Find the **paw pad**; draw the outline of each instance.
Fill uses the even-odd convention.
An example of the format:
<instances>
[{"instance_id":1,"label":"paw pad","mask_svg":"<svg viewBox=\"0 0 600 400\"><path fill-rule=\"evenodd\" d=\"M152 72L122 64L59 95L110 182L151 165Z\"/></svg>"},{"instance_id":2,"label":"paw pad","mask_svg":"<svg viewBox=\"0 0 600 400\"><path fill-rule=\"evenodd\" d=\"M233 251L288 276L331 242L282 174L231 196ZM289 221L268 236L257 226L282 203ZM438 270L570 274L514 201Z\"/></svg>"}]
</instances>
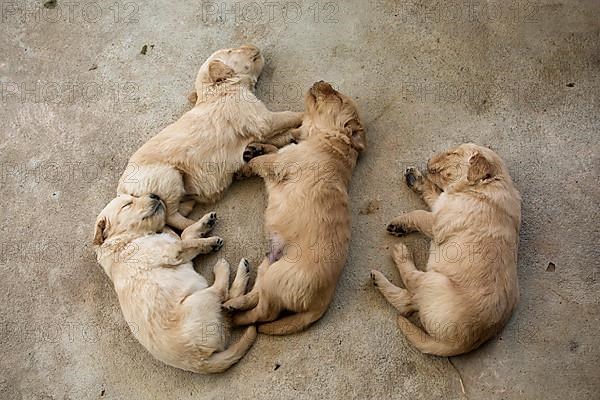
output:
<instances>
[{"instance_id":1,"label":"paw pad","mask_svg":"<svg viewBox=\"0 0 600 400\"><path fill-rule=\"evenodd\" d=\"M376 276L374 272L371 272L370 275L372 281L375 287L379 286L378 285L376 280Z\"/></svg>"},{"instance_id":2,"label":"paw pad","mask_svg":"<svg viewBox=\"0 0 600 400\"><path fill-rule=\"evenodd\" d=\"M405 177L407 186L412 187L417 183L418 179L418 173L416 169L414 168L408 168L405 172Z\"/></svg>"},{"instance_id":3,"label":"paw pad","mask_svg":"<svg viewBox=\"0 0 600 400\"><path fill-rule=\"evenodd\" d=\"M262 146L258 145L254 145L250 144L246 148L243 153L243 161L248 162L252 159L259 156L264 154L264 150Z\"/></svg>"},{"instance_id":4,"label":"paw pad","mask_svg":"<svg viewBox=\"0 0 600 400\"><path fill-rule=\"evenodd\" d=\"M216 212L211 212L209 215L209 220L208 218L207 224L212 227L213 226L214 226L217 220L217 216Z\"/></svg>"},{"instance_id":5,"label":"paw pad","mask_svg":"<svg viewBox=\"0 0 600 400\"><path fill-rule=\"evenodd\" d=\"M400 236L404 235L408 233L401 225L395 224L388 224L387 228L387 232L395 236Z\"/></svg>"},{"instance_id":6,"label":"paw pad","mask_svg":"<svg viewBox=\"0 0 600 400\"><path fill-rule=\"evenodd\" d=\"M219 250L224 244L224 240L222 238L218 238L215 243L212 247L214 251Z\"/></svg>"}]
</instances>

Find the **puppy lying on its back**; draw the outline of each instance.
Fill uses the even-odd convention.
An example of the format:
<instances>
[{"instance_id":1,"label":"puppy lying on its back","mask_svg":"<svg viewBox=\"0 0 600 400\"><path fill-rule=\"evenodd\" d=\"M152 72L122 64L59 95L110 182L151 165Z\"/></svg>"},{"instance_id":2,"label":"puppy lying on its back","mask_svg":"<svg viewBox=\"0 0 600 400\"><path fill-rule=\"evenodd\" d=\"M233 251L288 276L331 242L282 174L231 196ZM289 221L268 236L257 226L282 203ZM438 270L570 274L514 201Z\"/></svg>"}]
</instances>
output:
<instances>
[{"instance_id":1,"label":"puppy lying on its back","mask_svg":"<svg viewBox=\"0 0 600 400\"><path fill-rule=\"evenodd\" d=\"M225 304L226 309L249 310L234 316L234 324L245 325L260 322L259 332L277 335L288 334L303 330L322 316L332 300L337 282L346 261L351 226L347 191L358 155L367 145L355 104L350 98L334 90L328 83L318 82L308 91L305 102L306 110L301 132L302 142L288 146L277 152L253 158L247 165L248 171L264 178L269 198L265 218L265 225L271 241L270 253L258 268L257 279L252 291L245 296L232 299ZM277 319L283 310L294 314Z\"/></svg>"},{"instance_id":2,"label":"puppy lying on its back","mask_svg":"<svg viewBox=\"0 0 600 400\"><path fill-rule=\"evenodd\" d=\"M275 137L282 131L299 126L302 119L302 113L286 112L271 112L253 94L254 86L264 66L264 60L258 48L247 45L239 48L220 50L211 55L199 70L196 82L197 101L195 107L143 145L131 158L127 169L121 178L117 191L119 195L124 194L139 196L151 193L158 195L166 203L167 225L183 230L194 222L184 216L193 208L194 202L207 203L216 201L231 183L234 175L244 164L243 151L249 143L257 141L273 141L283 145L281 137ZM186 200L180 209L179 203Z\"/></svg>"},{"instance_id":3,"label":"puppy lying on its back","mask_svg":"<svg viewBox=\"0 0 600 400\"><path fill-rule=\"evenodd\" d=\"M222 239L215 237L206 237L216 222L216 214L210 213L182 232L181 238L165 226L165 205L159 198L153 195L138 197L124 195L114 198L97 217L94 242L97 259L114 285L123 314L134 335L145 348L159 360L174 367L199 373L214 373L224 371L241 358L253 343L256 337L256 327L249 327L238 342L225 350L228 333L223 321L221 302L244 294L248 276L248 264L245 259L240 263L235 279L229 291L229 265L223 259L214 266L215 283L209 287L205 279L194 271L192 259L197 255L217 250L222 244Z\"/></svg>"},{"instance_id":4,"label":"puppy lying on its back","mask_svg":"<svg viewBox=\"0 0 600 400\"><path fill-rule=\"evenodd\" d=\"M434 156L428 163L428 174L424 177L414 168L407 169L406 178L407 185L421 195L432 211L414 211L398 216L388 226L388 232L398 236L418 230L431 238L430 258L425 273L416 269L409 251L403 244L398 244L393 251L393 257L406 288L402 289L392 285L379 271L371 271L372 279L385 298L399 311L398 326L412 344L423 352L441 356L451 356L468 352L476 348L496 334L507 322L517 304L519 293L517 282L517 257L520 221L520 197L502 160L490 149L472 144L465 144ZM425 332L404 317L414 311L418 311Z\"/></svg>"}]
</instances>

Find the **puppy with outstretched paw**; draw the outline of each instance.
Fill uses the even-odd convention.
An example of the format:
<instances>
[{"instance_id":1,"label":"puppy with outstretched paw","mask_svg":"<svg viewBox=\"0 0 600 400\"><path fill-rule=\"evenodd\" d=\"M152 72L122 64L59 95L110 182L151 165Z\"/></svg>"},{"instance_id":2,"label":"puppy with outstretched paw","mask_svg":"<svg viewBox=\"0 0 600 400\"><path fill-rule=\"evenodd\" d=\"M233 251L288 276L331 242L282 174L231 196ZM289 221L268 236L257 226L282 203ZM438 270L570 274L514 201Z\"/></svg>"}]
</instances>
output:
<instances>
[{"instance_id":1,"label":"puppy with outstretched paw","mask_svg":"<svg viewBox=\"0 0 600 400\"><path fill-rule=\"evenodd\" d=\"M259 49L252 45L245 45L238 48L222 49L212 54L200 68L195 84L194 107L175 122L165 128L135 152L119 182L116 194L138 196L154 193L160 196L166 207L167 224L182 231L195 221L187 217L195 203L210 204L220 198L244 164L244 151L248 144L255 142L271 143L280 147L292 141L290 129L298 127L302 121L302 113L288 111L272 112L254 95L254 87L263 69L264 59Z\"/></svg>"},{"instance_id":2,"label":"puppy with outstretched paw","mask_svg":"<svg viewBox=\"0 0 600 400\"><path fill-rule=\"evenodd\" d=\"M411 253L404 244L396 244L391 255L406 288L401 288L392 284L378 271L370 271L373 283L389 303L399 311L398 326L412 344L423 352L441 356L457 355L474 350L502 329L512 314L518 302L519 292L517 281L517 258L521 212L521 198L502 159L490 149L472 144L465 144L438 154L428 161L428 174L423 176L415 167L405 171L406 184L422 197L432 211L417 210L402 214L388 223L387 230L392 235L401 236L414 232L421 232L431 239L430 257L425 272L416 269ZM418 311L423 330L405 317Z\"/></svg>"},{"instance_id":3,"label":"puppy with outstretched paw","mask_svg":"<svg viewBox=\"0 0 600 400\"><path fill-rule=\"evenodd\" d=\"M216 213L209 213L183 231L181 237L166 227L166 206L159 196L152 194L146 196L135 197L127 195L118 196L107 205L97 218L93 243L98 261L114 285L124 317L138 341L156 358L171 366L199 373L215 373L224 371L243 357L256 339L256 329L252 326L247 329L239 341L226 348L229 334L221 308L222 302L244 295L248 278L249 263L244 259L240 262L234 282L229 289L229 264L221 259L214 267L215 282L211 287L194 269L192 261L197 255L218 251L224 244L220 237L209 235L217 220Z\"/></svg>"},{"instance_id":4,"label":"puppy with outstretched paw","mask_svg":"<svg viewBox=\"0 0 600 400\"><path fill-rule=\"evenodd\" d=\"M233 322L238 325L259 324L259 332L274 335L290 334L306 329L326 312L333 297L336 285L346 261L351 228L349 208L348 188L358 156L366 148L366 139L356 106L350 98L338 92L328 83L322 81L314 84L307 94L305 100L306 111L302 127L294 134L301 139L299 143L287 146L279 150L251 145L247 150L248 156L260 154L251 159L243 170L248 175L258 175L264 179L269 197L265 218L265 226L270 238L271 246L268 255L259 266L255 285L248 295L229 300L225 305L228 309L243 311L234 315ZM284 316L279 315L285 311L292 313Z\"/></svg>"}]
</instances>

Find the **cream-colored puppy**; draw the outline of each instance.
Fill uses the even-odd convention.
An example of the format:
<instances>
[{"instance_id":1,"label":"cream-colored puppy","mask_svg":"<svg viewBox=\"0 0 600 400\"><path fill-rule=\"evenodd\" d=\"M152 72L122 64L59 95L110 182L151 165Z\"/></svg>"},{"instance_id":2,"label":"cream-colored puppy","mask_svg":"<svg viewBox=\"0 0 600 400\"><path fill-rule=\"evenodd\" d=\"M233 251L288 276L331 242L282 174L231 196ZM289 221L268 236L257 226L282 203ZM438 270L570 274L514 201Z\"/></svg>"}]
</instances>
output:
<instances>
[{"instance_id":1,"label":"cream-colored puppy","mask_svg":"<svg viewBox=\"0 0 600 400\"><path fill-rule=\"evenodd\" d=\"M436 155L428 163L428 175L422 176L416 168L409 168L405 175L408 186L421 195L432 212L418 210L403 214L391 221L387 229L391 234L399 236L418 230L431 239L430 256L425 273L416 269L409 251L404 244L396 244L392 255L406 288L395 287L379 271L372 271L371 276L376 286L384 296L400 313L397 320L399 328L413 345L423 352L441 356L453 356L471 351L492 337L506 324L517 304L519 295L517 280L517 258L520 222L520 196L502 159L490 149L472 144L465 144ZM404 317L417 310L425 332Z\"/></svg>"},{"instance_id":2,"label":"cream-colored puppy","mask_svg":"<svg viewBox=\"0 0 600 400\"><path fill-rule=\"evenodd\" d=\"M355 104L350 98L336 91L327 83L320 81L307 92L305 101L306 109L300 136L305 139L273 153L253 158L247 165L249 171L264 178L269 197L265 217L265 226L270 237L271 247L268 255L259 267L254 288L245 296L229 300L224 307L234 310L251 310L234 315L233 324L244 325L260 322L259 332L276 335L290 334L304 329L317 320L325 313L333 297L336 285L346 261L351 225L347 190L358 155L366 148L365 136ZM285 311L293 314L278 318Z\"/></svg>"},{"instance_id":3,"label":"cream-colored puppy","mask_svg":"<svg viewBox=\"0 0 600 400\"><path fill-rule=\"evenodd\" d=\"M240 262L234 282L229 290L229 266L225 260L220 261L214 266L215 282L209 287L205 279L194 271L192 260L196 255L216 250L222 245L222 239L215 237L206 237L216 222L216 213L210 213L185 230L180 237L165 227L166 206L155 194L138 197L121 195L111 201L98 216L94 236L94 246L98 261L114 285L124 317L137 340L155 357L165 363L178 368L199 373L215 373L224 371L239 360L248 350L256 338L256 327L249 327L239 341L225 350L229 332L224 323L221 308L221 302L244 294L248 276L248 263L244 259Z\"/></svg>"},{"instance_id":4,"label":"cream-colored puppy","mask_svg":"<svg viewBox=\"0 0 600 400\"><path fill-rule=\"evenodd\" d=\"M210 56L199 70L196 81L196 104L191 110L146 143L131 158L127 168L120 180L117 191L119 195L123 194L139 196L151 193L157 194L166 204L168 225L183 230L194 222L186 217L193 207L194 202L211 203L218 199L231 183L234 175L244 164L243 151L250 142L261 141L283 144L280 132L301 125L302 113L290 112L271 112L253 93L255 84L264 66L264 60L258 48L249 44L238 48L219 50Z\"/></svg>"}]
</instances>

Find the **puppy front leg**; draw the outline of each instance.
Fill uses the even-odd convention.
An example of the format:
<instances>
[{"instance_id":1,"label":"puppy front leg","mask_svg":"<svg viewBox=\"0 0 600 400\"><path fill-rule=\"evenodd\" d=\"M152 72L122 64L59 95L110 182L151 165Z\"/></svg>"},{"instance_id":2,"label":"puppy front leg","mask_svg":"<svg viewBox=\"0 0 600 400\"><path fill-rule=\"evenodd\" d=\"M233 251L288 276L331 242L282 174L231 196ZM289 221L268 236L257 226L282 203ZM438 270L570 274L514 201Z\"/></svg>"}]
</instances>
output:
<instances>
[{"instance_id":1,"label":"puppy front leg","mask_svg":"<svg viewBox=\"0 0 600 400\"><path fill-rule=\"evenodd\" d=\"M247 145L243 153L243 159L246 163L255 158L259 156L272 153L277 153L278 149L275 145L271 144L261 143L251 143Z\"/></svg>"},{"instance_id":2,"label":"puppy front leg","mask_svg":"<svg viewBox=\"0 0 600 400\"><path fill-rule=\"evenodd\" d=\"M211 212L206 214L199 220L184 230L181 235L181 239L183 240L203 238L213 229L215 225L217 220L217 216L215 212Z\"/></svg>"},{"instance_id":3,"label":"puppy front leg","mask_svg":"<svg viewBox=\"0 0 600 400\"><path fill-rule=\"evenodd\" d=\"M270 123L270 131L263 134L264 139L268 139L275 136L282 131L299 127L302 123L304 113L300 112L285 111L281 112L271 112L269 117Z\"/></svg>"},{"instance_id":4,"label":"puppy front leg","mask_svg":"<svg viewBox=\"0 0 600 400\"><path fill-rule=\"evenodd\" d=\"M236 179L258 175L264 178L269 171L266 171L268 163L273 163L273 165L277 155L276 153L278 149L274 146L269 144L253 143L248 145L244 153L244 160L246 162L235 174ZM265 158L267 162L263 166L262 161ZM261 161L254 161L260 159Z\"/></svg>"},{"instance_id":5,"label":"puppy front leg","mask_svg":"<svg viewBox=\"0 0 600 400\"><path fill-rule=\"evenodd\" d=\"M417 210L406 213L404 213L392 220L387 226L388 233L395 236L402 236L409 233L417 231L422 233L431 238L433 237L433 228L434 218L432 212L421 210Z\"/></svg>"},{"instance_id":6,"label":"puppy front leg","mask_svg":"<svg viewBox=\"0 0 600 400\"><path fill-rule=\"evenodd\" d=\"M254 158L248 162L245 166L248 172L253 175L257 175L263 178L263 179L274 174L274 169L276 166L279 158L277 153L269 153L271 154L264 155Z\"/></svg>"},{"instance_id":7,"label":"puppy front leg","mask_svg":"<svg viewBox=\"0 0 600 400\"><path fill-rule=\"evenodd\" d=\"M424 177L418 169L414 167L410 167L405 172L406 185L421 196L430 209L431 208L439 196L441 191L431 180L426 177Z\"/></svg>"},{"instance_id":8,"label":"puppy front leg","mask_svg":"<svg viewBox=\"0 0 600 400\"><path fill-rule=\"evenodd\" d=\"M182 245L179 256L178 258L182 260L182 263L189 262L193 260L197 256L200 254L207 254L213 251L217 251L223 246L224 242L222 238L214 236L215 237L182 240Z\"/></svg>"},{"instance_id":9,"label":"puppy front leg","mask_svg":"<svg viewBox=\"0 0 600 400\"><path fill-rule=\"evenodd\" d=\"M302 137L302 130L299 128L294 128L282 133L276 135L268 140L267 142L279 148L283 147L289 144L299 142Z\"/></svg>"}]
</instances>

